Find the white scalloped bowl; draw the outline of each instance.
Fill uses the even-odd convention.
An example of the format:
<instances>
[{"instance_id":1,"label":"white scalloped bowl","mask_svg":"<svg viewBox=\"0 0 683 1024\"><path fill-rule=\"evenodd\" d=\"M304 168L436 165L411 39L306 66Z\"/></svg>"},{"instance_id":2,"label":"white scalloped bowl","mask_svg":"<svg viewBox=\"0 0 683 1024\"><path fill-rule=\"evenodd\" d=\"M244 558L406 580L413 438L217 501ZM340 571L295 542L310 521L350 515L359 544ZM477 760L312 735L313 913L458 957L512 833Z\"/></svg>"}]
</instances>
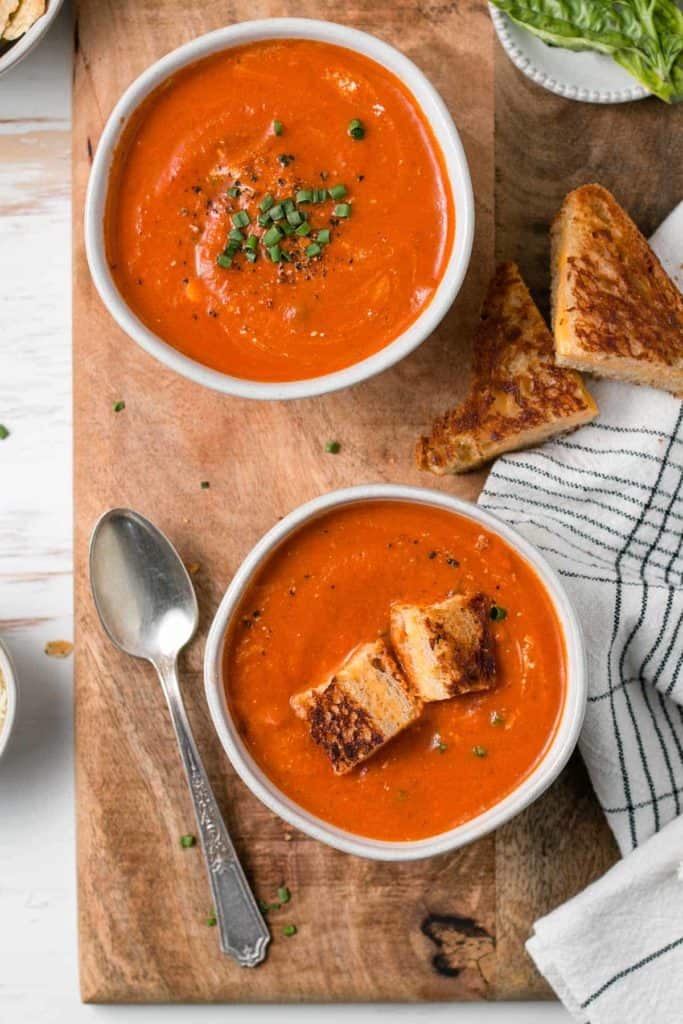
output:
<instances>
[{"instance_id":1,"label":"white scalloped bowl","mask_svg":"<svg viewBox=\"0 0 683 1024\"><path fill-rule=\"evenodd\" d=\"M210 714L221 743L236 772L259 800L285 821L310 836L344 852L381 861L413 861L453 850L476 840L504 824L541 795L557 777L575 748L583 721L587 696L585 653L580 625L560 578L537 549L508 524L483 508L435 490L389 484L374 484L331 492L302 505L281 520L257 543L237 571L222 600L211 625L205 649L204 682ZM476 521L508 543L536 572L548 592L563 631L566 653L566 695L557 728L543 757L511 793L478 816L450 830L422 840L402 842L375 840L338 828L301 807L277 788L251 756L232 718L225 691L223 657L228 627L251 580L279 545L302 526L329 510L353 503L381 500L398 500L439 507Z\"/></svg>"},{"instance_id":2,"label":"white scalloped bowl","mask_svg":"<svg viewBox=\"0 0 683 1024\"><path fill-rule=\"evenodd\" d=\"M548 45L532 33L517 24L499 9L489 4L492 21L501 44L515 66L536 84L566 99L597 104L612 104L639 100L648 96L649 92L637 83L629 73L608 56L588 51L578 52Z\"/></svg>"}]
</instances>

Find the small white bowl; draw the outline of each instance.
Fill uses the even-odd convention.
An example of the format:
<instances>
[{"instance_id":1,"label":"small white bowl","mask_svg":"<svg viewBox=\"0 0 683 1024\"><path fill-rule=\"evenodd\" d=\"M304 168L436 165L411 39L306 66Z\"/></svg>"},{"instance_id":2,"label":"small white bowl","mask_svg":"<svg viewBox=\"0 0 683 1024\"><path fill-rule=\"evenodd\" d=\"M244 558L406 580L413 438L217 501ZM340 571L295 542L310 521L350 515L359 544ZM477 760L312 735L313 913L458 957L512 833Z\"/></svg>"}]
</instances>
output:
<instances>
[{"instance_id":1,"label":"small white bowl","mask_svg":"<svg viewBox=\"0 0 683 1024\"><path fill-rule=\"evenodd\" d=\"M438 325L457 296L469 264L474 232L474 207L470 174L461 139L443 100L419 68L395 48L364 32L331 22L294 18L276 18L236 24L201 36L175 50L151 66L127 89L110 115L98 145L88 185L85 210L85 244L90 271L102 301L121 328L146 351L168 367L194 381L221 392L254 399L297 399L331 392L354 385L389 368L419 346ZM179 69L215 52L257 41L288 38L307 39L334 44L362 54L393 72L408 88L420 106L442 150L453 197L456 223L453 242L445 273L431 301L412 325L382 350L342 370L314 378L285 382L259 382L224 374L183 355L145 326L124 301L111 275L106 255L103 225L109 176L116 147L127 121L148 94Z\"/></svg>"},{"instance_id":2,"label":"small white bowl","mask_svg":"<svg viewBox=\"0 0 683 1024\"><path fill-rule=\"evenodd\" d=\"M611 104L635 101L647 97L650 93L608 55L590 51L576 51L549 45L517 23L489 2L490 13L499 41L516 67L536 84L566 99L597 104Z\"/></svg>"},{"instance_id":3,"label":"small white bowl","mask_svg":"<svg viewBox=\"0 0 683 1024\"><path fill-rule=\"evenodd\" d=\"M39 43L44 37L50 28L63 4L63 0L48 0L46 11L28 30L23 36L9 44L6 49L4 43L0 56L0 76L17 66Z\"/></svg>"},{"instance_id":4,"label":"small white bowl","mask_svg":"<svg viewBox=\"0 0 683 1024\"><path fill-rule=\"evenodd\" d=\"M5 685L7 696L7 706L4 721L0 723L0 759L7 748L15 720L17 703L17 689L15 672L7 650L0 640L0 674Z\"/></svg>"},{"instance_id":5,"label":"small white bowl","mask_svg":"<svg viewBox=\"0 0 683 1024\"><path fill-rule=\"evenodd\" d=\"M375 484L334 491L302 505L275 525L255 546L237 571L215 615L207 640L204 662L205 690L212 719L225 752L244 783L271 810L299 830L342 851L371 859L387 861L408 861L421 859L452 850L478 839L508 821L541 795L555 779L567 762L577 743L585 711L587 691L585 654L581 630L575 613L561 581L542 555L509 525L478 506L434 490L389 484ZM222 664L226 634L229 624L252 578L278 545L303 525L326 511L351 503L386 499L405 501L442 508L476 521L503 539L536 570L552 601L564 634L567 662L566 696L557 730L547 751L539 763L517 788L488 810L456 828L422 840L402 842L374 840L337 828L304 809L281 792L254 761L233 722L225 694Z\"/></svg>"}]
</instances>

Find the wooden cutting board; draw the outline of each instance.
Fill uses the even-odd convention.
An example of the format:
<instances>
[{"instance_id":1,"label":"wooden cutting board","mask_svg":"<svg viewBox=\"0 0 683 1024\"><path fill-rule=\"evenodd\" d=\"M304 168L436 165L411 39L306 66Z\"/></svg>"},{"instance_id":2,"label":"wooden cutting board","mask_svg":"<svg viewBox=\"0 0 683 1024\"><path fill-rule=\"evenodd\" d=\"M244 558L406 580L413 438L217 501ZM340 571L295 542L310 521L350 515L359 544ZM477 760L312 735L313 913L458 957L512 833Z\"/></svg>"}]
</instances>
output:
<instances>
[{"instance_id":1,"label":"wooden cutting board","mask_svg":"<svg viewBox=\"0 0 683 1024\"><path fill-rule=\"evenodd\" d=\"M74 201L74 360L76 615L76 730L80 954L82 999L93 1002L446 1000L545 997L551 994L522 949L534 920L604 872L617 856L578 757L546 796L497 834L463 850L417 864L385 865L354 859L296 833L260 805L238 780L220 749L205 707L201 673L203 642L211 617L236 566L262 533L298 503L337 486L381 480L428 485L474 499L484 477L440 481L419 475L412 463L412 442L434 416L461 396L466 379L467 338L496 255L515 259L542 300L548 285L547 225L567 188L594 178L613 188L649 232L678 198L672 167L683 167L681 116L652 101L604 110L563 101L526 82L512 67L495 44L485 4L471 0L369 0L341 5L324 0L236 0L188 5L184 0L80 0L76 18L73 153ZM211 393L166 371L126 338L105 313L88 275L82 237L83 201L92 155L107 116L123 89L155 59L199 34L238 20L288 14L335 19L374 32L413 57L437 86L457 121L470 162L477 205L476 244L467 282L451 313L428 343L392 371L340 395L283 404L249 403ZM293 892L287 910L270 915L274 938L266 964L253 971L240 969L219 952L216 930L206 926L210 897L199 849L181 850L178 837L194 830L191 806L162 696L150 667L119 655L101 633L88 591L87 542L95 519L112 505L129 505L149 516L169 535L187 562L200 563L196 579L201 615L201 630L180 667L190 717L214 787L249 877L260 897L269 900L282 882ZM343 442L339 456L325 455L322 445L331 436ZM283 923L299 927L294 939L282 937ZM111 406L120 398L127 408L116 415Z\"/></svg>"}]
</instances>

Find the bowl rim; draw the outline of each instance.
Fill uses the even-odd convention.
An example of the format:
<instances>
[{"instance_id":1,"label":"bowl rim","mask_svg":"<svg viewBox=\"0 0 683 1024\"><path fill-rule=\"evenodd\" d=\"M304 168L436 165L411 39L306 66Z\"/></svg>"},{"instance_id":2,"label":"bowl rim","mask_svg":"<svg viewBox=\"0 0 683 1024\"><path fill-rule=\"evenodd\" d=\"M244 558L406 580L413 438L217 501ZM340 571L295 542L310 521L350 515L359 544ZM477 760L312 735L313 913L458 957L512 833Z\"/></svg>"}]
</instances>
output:
<instances>
[{"instance_id":1,"label":"bowl rim","mask_svg":"<svg viewBox=\"0 0 683 1024\"><path fill-rule=\"evenodd\" d=\"M193 381L220 392L244 398L272 400L296 399L330 393L356 384L386 370L416 349L437 327L457 297L469 266L474 236L474 200L468 162L460 136L448 108L434 86L416 64L395 47L369 33L331 21L302 18L275 18L255 20L227 26L194 38L153 63L128 86L109 115L96 150L86 192L84 230L86 256L95 287L108 312L123 331L144 350L172 370ZM144 325L124 300L113 281L106 257L103 225L110 170L114 151L127 120L152 90L181 68L217 52L247 43L277 38L298 38L325 42L359 52L393 72L409 90L425 116L442 151L454 203L456 223L448 262L433 297L414 322L388 345L359 362L322 376L282 382L255 381L222 373L184 355Z\"/></svg>"},{"instance_id":2,"label":"bowl rim","mask_svg":"<svg viewBox=\"0 0 683 1024\"><path fill-rule=\"evenodd\" d=\"M45 12L33 23L28 30L8 47L0 56L0 76L4 75L17 66L35 49L45 36L55 20L63 4L63 0L48 0Z\"/></svg>"},{"instance_id":3,"label":"bowl rim","mask_svg":"<svg viewBox=\"0 0 683 1024\"><path fill-rule=\"evenodd\" d=\"M257 798L291 826L341 851L370 859L389 861L412 861L454 850L489 833L511 819L541 795L559 775L576 746L584 719L587 697L586 655L581 627L568 594L557 573L535 547L504 520L475 504L429 488L384 483L363 485L328 492L296 508L276 524L253 546L233 577L214 616L206 642L204 661L204 684L210 715L222 746L238 775ZM320 514L344 505L375 500L397 500L440 507L478 522L508 542L537 572L551 599L564 634L567 670L565 700L556 731L546 751L528 776L499 802L467 822L426 839L399 842L371 839L342 830L309 812L279 790L252 758L233 724L224 691L222 665L225 636L229 622L251 578L269 556L287 537Z\"/></svg>"},{"instance_id":4,"label":"bowl rim","mask_svg":"<svg viewBox=\"0 0 683 1024\"><path fill-rule=\"evenodd\" d=\"M0 760L8 746L15 722L18 699L18 690L14 666L9 653L4 643L0 639L0 670L5 682L7 693L7 709L5 719L0 728Z\"/></svg>"}]
</instances>

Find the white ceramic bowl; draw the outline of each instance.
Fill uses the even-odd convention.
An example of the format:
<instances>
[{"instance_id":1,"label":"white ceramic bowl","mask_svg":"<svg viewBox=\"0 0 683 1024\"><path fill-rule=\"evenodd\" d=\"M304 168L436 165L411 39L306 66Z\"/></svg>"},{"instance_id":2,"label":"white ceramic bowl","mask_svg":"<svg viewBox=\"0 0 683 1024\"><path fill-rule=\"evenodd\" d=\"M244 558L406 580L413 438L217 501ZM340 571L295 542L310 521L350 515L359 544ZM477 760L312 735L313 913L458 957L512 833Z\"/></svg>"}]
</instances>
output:
<instances>
[{"instance_id":1,"label":"white ceramic bowl","mask_svg":"<svg viewBox=\"0 0 683 1024\"><path fill-rule=\"evenodd\" d=\"M458 294L470 260L474 229L474 209L471 180L463 146L450 114L438 93L417 66L395 48L364 32L331 22L293 18L276 18L233 25L199 37L156 62L126 90L109 117L98 146L90 176L85 209L85 240L87 257L94 283L105 305L120 327L149 353L170 368L196 382L225 393L256 399L292 399L318 395L348 387L386 370L419 346L440 322ZM453 195L456 221L453 244L444 275L429 305L406 331L376 354L341 370L315 378L288 382L264 382L247 380L218 372L180 353L145 326L126 304L113 281L106 258L103 225L107 189L113 155L125 124L146 96L171 75L184 66L216 52L247 43L274 38L303 38L331 43L361 53L389 69L409 88L425 115L442 150Z\"/></svg>"},{"instance_id":2,"label":"white ceramic bowl","mask_svg":"<svg viewBox=\"0 0 683 1024\"><path fill-rule=\"evenodd\" d=\"M4 680L7 696L7 706L4 721L0 725L0 759L8 745L15 719L17 703L17 692L16 679L12 663L6 649L0 640L0 673Z\"/></svg>"},{"instance_id":3,"label":"white ceramic bowl","mask_svg":"<svg viewBox=\"0 0 683 1024\"><path fill-rule=\"evenodd\" d=\"M583 721L586 702L586 676L585 655L581 630L573 608L559 578L540 553L510 526L478 506L433 490L388 484L357 486L326 494L299 507L275 525L255 546L237 571L216 613L207 640L204 663L205 689L211 716L223 747L237 773L254 794L269 808L290 824L311 836L345 852L372 859L388 861L416 860L455 849L479 838L508 821L545 791L566 764L576 744ZM254 761L234 725L225 695L222 663L227 628L254 574L279 544L304 524L331 509L351 503L379 499L409 501L445 509L474 520L504 539L534 568L551 597L564 634L567 660L567 693L559 724L550 746L541 761L521 784L501 801L473 819L453 829L426 839L404 842L373 840L337 828L302 808L279 790Z\"/></svg>"},{"instance_id":4,"label":"white ceramic bowl","mask_svg":"<svg viewBox=\"0 0 683 1024\"><path fill-rule=\"evenodd\" d=\"M48 0L46 11L29 29L25 34L5 48L3 43L2 53L0 51L0 76L17 66L39 43L44 37L54 21L62 6L63 0Z\"/></svg>"},{"instance_id":5,"label":"white ceramic bowl","mask_svg":"<svg viewBox=\"0 0 683 1024\"><path fill-rule=\"evenodd\" d=\"M608 55L587 51L576 51L549 45L514 21L499 9L489 4L492 20L500 42L515 66L536 84L566 99L598 104L610 104L634 101L647 97L650 93Z\"/></svg>"}]
</instances>

